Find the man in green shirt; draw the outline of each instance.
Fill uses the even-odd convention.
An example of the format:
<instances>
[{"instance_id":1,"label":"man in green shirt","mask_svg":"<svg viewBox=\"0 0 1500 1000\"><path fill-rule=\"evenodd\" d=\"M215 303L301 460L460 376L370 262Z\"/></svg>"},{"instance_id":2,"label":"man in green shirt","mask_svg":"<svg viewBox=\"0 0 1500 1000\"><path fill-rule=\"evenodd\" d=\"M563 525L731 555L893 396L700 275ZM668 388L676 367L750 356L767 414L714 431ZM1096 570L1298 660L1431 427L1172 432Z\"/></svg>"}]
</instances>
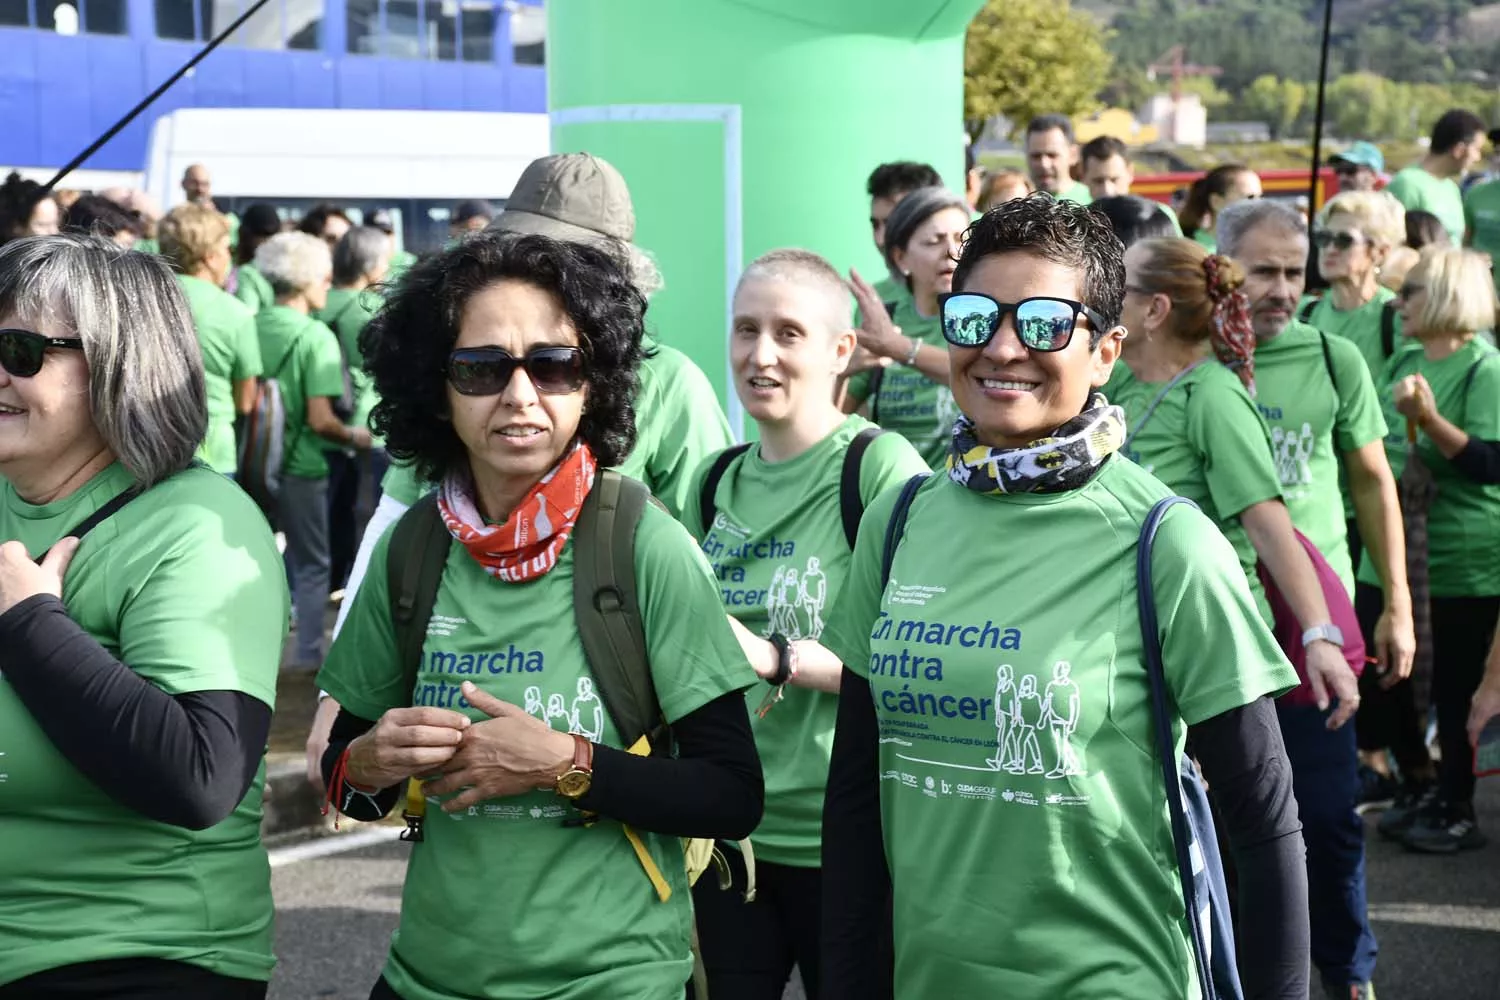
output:
<instances>
[{"instance_id":1,"label":"man in green shirt","mask_svg":"<svg viewBox=\"0 0 1500 1000\"><path fill-rule=\"evenodd\" d=\"M1025 144L1029 173L1038 190L1085 206L1093 200L1088 187L1073 179L1072 172L1079 162L1079 152L1071 120L1066 116L1058 114L1044 114L1033 119L1027 126Z\"/></svg>"},{"instance_id":2,"label":"man in green shirt","mask_svg":"<svg viewBox=\"0 0 1500 1000\"><path fill-rule=\"evenodd\" d=\"M1470 189L1464 199L1465 245L1489 255L1491 259L1492 271L1496 292L1500 296L1500 261L1500 178L1479 184Z\"/></svg>"},{"instance_id":3,"label":"man in green shirt","mask_svg":"<svg viewBox=\"0 0 1500 1000\"><path fill-rule=\"evenodd\" d=\"M934 168L924 163L905 161L882 163L874 169L867 180L866 190L871 200L869 221L876 250L884 257L886 221L902 199L912 191L925 187L942 185L942 179ZM893 303L908 295L905 283L899 275L888 273L874 285L883 303Z\"/></svg>"},{"instance_id":4,"label":"man in green shirt","mask_svg":"<svg viewBox=\"0 0 1500 1000\"><path fill-rule=\"evenodd\" d=\"M1091 202L1106 198L1130 195L1133 180L1133 167L1128 154L1128 149L1123 141L1113 136L1099 136L1083 145L1080 154L1083 183L1088 189ZM1163 202L1152 202L1158 206L1170 222L1177 235L1181 235L1180 223L1170 205Z\"/></svg>"},{"instance_id":5,"label":"man in green shirt","mask_svg":"<svg viewBox=\"0 0 1500 1000\"><path fill-rule=\"evenodd\" d=\"M1465 227L1464 203L1458 182L1482 157L1485 129L1484 122L1471 111L1455 109L1444 113L1433 127L1428 152L1419 163L1407 166L1396 174L1386 189L1408 210L1423 210L1436 215L1448 232L1454 245L1462 244Z\"/></svg>"},{"instance_id":6,"label":"man in green shirt","mask_svg":"<svg viewBox=\"0 0 1500 1000\"><path fill-rule=\"evenodd\" d=\"M1365 362L1354 344L1294 320L1294 310L1304 288L1309 245L1305 220L1294 207L1263 199L1236 203L1223 210L1216 225L1220 249L1244 268L1253 329L1258 343L1255 353L1256 402L1270 429L1274 459L1292 522L1323 554L1352 595L1353 580L1338 470L1342 463L1371 562L1383 583L1386 605L1375 631L1373 653L1399 673L1409 672L1415 641L1405 570L1404 534L1395 484L1384 450L1385 424ZM1278 713L1292 769L1307 848L1313 956L1330 996L1366 997L1378 950L1366 913L1362 822L1355 812L1357 752L1353 725L1330 731L1317 707L1280 705Z\"/></svg>"}]
</instances>

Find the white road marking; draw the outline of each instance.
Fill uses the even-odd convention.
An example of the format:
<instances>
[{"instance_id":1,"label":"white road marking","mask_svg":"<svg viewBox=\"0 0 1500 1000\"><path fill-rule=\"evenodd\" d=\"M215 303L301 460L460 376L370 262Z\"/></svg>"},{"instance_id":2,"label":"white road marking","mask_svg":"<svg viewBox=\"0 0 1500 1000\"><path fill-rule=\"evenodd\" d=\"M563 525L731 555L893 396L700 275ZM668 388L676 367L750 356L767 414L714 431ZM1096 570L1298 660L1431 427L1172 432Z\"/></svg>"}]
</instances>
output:
<instances>
[{"instance_id":1,"label":"white road marking","mask_svg":"<svg viewBox=\"0 0 1500 1000\"><path fill-rule=\"evenodd\" d=\"M308 860L344 853L387 842L396 840L405 828L393 826L381 826L361 831L330 836L269 851L270 867L276 868Z\"/></svg>"}]
</instances>

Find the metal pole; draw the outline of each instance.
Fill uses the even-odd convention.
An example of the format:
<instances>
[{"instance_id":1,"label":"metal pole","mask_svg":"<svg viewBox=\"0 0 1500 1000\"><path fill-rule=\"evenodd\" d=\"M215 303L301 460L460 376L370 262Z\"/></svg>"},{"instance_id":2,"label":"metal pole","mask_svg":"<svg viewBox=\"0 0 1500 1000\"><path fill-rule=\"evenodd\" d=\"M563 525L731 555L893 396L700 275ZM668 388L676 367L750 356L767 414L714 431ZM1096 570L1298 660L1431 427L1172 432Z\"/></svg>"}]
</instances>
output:
<instances>
[{"instance_id":1,"label":"metal pole","mask_svg":"<svg viewBox=\"0 0 1500 1000\"><path fill-rule=\"evenodd\" d=\"M1317 195L1318 175L1321 165L1321 143L1325 109L1325 97L1330 49L1333 0L1325 0L1322 34L1319 74L1316 100L1312 160L1309 184L1309 208L1310 212L1317 208Z\"/></svg>"},{"instance_id":2,"label":"metal pole","mask_svg":"<svg viewBox=\"0 0 1500 1000\"><path fill-rule=\"evenodd\" d=\"M129 111L118 121L58 172L44 187L44 191L50 192L65 177L76 169L114 137L221 44L236 30L267 4L270 0L255 0L245 12L215 37L191 59Z\"/></svg>"}]
</instances>

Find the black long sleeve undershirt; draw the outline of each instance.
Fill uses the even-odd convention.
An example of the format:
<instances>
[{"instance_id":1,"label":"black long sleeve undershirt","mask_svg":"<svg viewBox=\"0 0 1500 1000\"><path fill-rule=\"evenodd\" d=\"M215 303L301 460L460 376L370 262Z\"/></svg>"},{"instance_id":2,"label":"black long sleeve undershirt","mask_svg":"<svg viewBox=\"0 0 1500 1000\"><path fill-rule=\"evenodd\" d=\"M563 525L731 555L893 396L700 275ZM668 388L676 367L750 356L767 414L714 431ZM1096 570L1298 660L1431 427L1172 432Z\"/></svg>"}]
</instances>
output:
<instances>
[{"instance_id":1,"label":"black long sleeve undershirt","mask_svg":"<svg viewBox=\"0 0 1500 1000\"><path fill-rule=\"evenodd\" d=\"M640 830L672 836L734 840L746 839L760 821L764 802L763 778L743 694L736 691L709 702L672 725L678 755L644 757L596 744L590 792L578 801L578 808L620 821ZM342 709L334 724L322 765L325 781L331 781L333 768L346 746L376 724ZM346 794L338 806L350 818L370 821L386 814L401 799L401 784L368 795Z\"/></svg>"},{"instance_id":2,"label":"black long sleeve undershirt","mask_svg":"<svg viewBox=\"0 0 1500 1000\"><path fill-rule=\"evenodd\" d=\"M192 830L206 829L224 820L245 797L254 780L265 752L272 714L270 706L246 694L232 691L201 691L172 696L118 660L68 616L61 600L42 594L19 603L0 617L0 668L23 705L59 752L106 795L149 819Z\"/></svg>"},{"instance_id":3,"label":"black long sleeve undershirt","mask_svg":"<svg viewBox=\"0 0 1500 1000\"><path fill-rule=\"evenodd\" d=\"M1450 459L1451 464L1462 474L1475 483L1482 485L1500 484L1500 441L1486 440L1471 436L1466 446Z\"/></svg>"},{"instance_id":4,"label":"black long sleeve undershirt","mask_svg":"<svg viewBox=\"0 0 1500 1000\"><path fill-rule=\"evenodd\" d=\"M1307 908L1305 859L1290 773L1273 704L1264 698L1191 727L1189 733L1221 810L1240 876L1239 964L1246 1000L1302 1000L1307 996L1310 937ZM890 880L885 858L879 801L878 724L868 681L845 669L823 819L823 995L826 1000L863 1000L892 996L891 963L870 961L888 930L880 925L889 919Z\"/></svg>"}]
</instances>

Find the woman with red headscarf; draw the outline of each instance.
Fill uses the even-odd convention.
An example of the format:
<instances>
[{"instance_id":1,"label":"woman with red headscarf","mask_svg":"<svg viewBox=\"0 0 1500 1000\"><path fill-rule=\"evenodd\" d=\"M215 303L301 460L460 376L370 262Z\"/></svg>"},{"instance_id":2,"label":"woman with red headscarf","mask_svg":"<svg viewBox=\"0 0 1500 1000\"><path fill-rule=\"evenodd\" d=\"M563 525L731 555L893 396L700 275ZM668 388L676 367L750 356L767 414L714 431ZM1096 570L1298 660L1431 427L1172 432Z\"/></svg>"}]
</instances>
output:
<instances>
[{"instance_id":1,"label":"woman with red headscarf","mask_svg":"<svg viewBox=\"0 0 1500 1000\"><path fill-rule=\"evenodd\" d=\"M1125 254L1127 285L1121 320L1130 332L1123 346L1124 372L1120 366L1105 393L1126 411L1128 432L1123 452L1178 493L1196 502L1233 544L1265 621L1275 624L1256 566L1260 562L1304 629L1329 620L1329 611L1311 559L1297 538L1284 503L1268 431L1253 403L1255 341L1245 296L1239 289L1245 278L1237 264L1189 239L1148 239L1132 245ZM1352 714L1355 706L1341 704L1336 715Z\"/></svg>"}]
</instances>

